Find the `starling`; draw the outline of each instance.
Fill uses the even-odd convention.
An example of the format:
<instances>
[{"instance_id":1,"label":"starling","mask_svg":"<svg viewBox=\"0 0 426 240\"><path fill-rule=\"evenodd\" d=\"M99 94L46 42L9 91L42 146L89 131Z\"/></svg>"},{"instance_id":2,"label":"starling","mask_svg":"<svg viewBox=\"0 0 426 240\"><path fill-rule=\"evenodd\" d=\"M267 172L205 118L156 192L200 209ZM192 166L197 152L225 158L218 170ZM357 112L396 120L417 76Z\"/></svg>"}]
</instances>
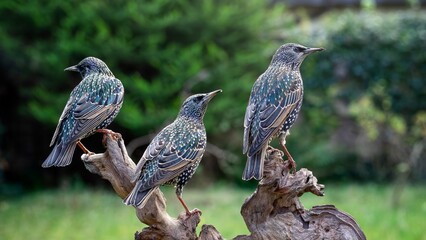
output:
<instances>
[{"instance_id":1,"label":"starling","mask_svg":"<svg viewBox=\"0 0 426 240\"><path fill-rule=\"evenodd\" d=\"M221 90L217 90L209 93L192 95L185 100L175 121L163 129L152 141L145 151L138 164L136 169L137 177L137 181L134 188L124 201L125 205L132 205L139 208L143 208L153 191L163 184L174 185L176 189L176 193L177 197L189 216L190 212L182 198L182 192L185 185L195 172L202 158L207 143L206 132L203 122L203 118L209 102Z\"/></svg>"},{"instance_id":2,"label":"starling","mask_svg":"<svg viewBox=\"0 0 426 240\"><path fill-rule=\"evenodd\" d=\"M65 166L71 163L76 144L80 146L86 154L87 150L80 142L80 140L93 134L95 131L103 129L109 125L117 115L123 103L124 89L122 83L113 74L104 62L94 57L87 57L76 65L66 68L65 71L75 71L80 73L83 79L73 90L67 103L61 115L55 132L51 141L50 146L54 145L54 148L41 167L61 166Z\"/></svg>"},{"instance_id":3,"label":"starling","mask_svg":"<svg viewBox=\"0 0 426 240\"><path fill-rule=\"evenodd\" d=\"M248 157L242 178L244 180L249 180L252 178L259 180L263 178L263 165L266 149L273 138L279 137L279 141L293 169L296 164L285 146L285 138L289 134L289 130L295 121L301 108L303 96L303 83L299 68L305 57L314 52L323 50L323 48L309 48L298 44L290 43L281 46L274 55L268 68L255 82L252 89L245 115L244 124L243 152Z\"/></svg>"}]
</instances>

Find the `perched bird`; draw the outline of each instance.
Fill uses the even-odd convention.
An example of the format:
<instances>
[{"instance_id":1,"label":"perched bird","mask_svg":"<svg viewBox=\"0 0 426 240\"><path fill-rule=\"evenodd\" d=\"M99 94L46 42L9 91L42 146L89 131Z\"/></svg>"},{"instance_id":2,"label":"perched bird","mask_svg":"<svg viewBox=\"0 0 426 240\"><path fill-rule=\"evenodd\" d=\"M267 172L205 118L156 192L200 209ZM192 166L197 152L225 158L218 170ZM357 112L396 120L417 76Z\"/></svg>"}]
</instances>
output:
<instances>
[{"instance_id":1,"label":"perched bird","mask_svg":"<svg viewBox=\"0 0 426 240\"><path fill-rule=\"evenodd\" d=\"M82 148L85 153L90 152L81 144L80 140L92 134L99 129L103 129L109 125L117 115L123 103L124 89L122 83L113 74L104 62L94 57L87 57L76 65L66 68L65 71L76 71L80 73L83 79L73 90L67 103L61 115L55 132L51 141L50 146L54 146L52 151L42 165L42 167L61 166L65 166L71 163L75 148L77 143Z\"/></svg>"},{"instance_id":2,"label":"perched bird","mask_svg":"<svg viewBox=\"0 0 426 240\"><path fill-rule=\"evenodd\" d=\"M285 138L289 134L289 130L295 121L302 106L303 92L303 83L299 68L305 57L314 52L323 50L323 48L309 48L298 44L290 43L283 45L276 51L268 68L255 82L252 89L245 115L244 124L243 152L248 157L242 178L244 180L249 180L253 178L259 180L263 178L263 168L266 149L271 140L279 136L280 143L293 169L296 165L285 145Z\"/></svg>"},{"instance_id":3,"label":"perched bird","mask_svg":"<svg viewBox=\"0 0 426 240\"><path fill-rule=\"evenodd\" d=\"M138 174L136 184L134 188L124 201L125 204L134 206L139 208L143 208L153 191L164 183L176 186L176 193L177 197L189 216L190 212L182 198L182 192L185 185L195 172L202 158L207 143L206 132L203 122L203 118L209 102L221 90L217 90L209 93L192 95L185 100L175 121L166 127L157 134L145 151L138 164L136 170Z\"/></svg>"}]
</instances>

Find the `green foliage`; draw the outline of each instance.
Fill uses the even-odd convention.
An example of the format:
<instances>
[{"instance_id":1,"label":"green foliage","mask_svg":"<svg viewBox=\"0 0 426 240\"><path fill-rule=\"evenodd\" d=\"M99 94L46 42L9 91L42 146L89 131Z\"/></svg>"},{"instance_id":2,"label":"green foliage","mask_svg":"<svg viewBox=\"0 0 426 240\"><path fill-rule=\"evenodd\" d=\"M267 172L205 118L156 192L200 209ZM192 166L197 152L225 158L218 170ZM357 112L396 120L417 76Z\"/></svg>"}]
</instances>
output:
<instances>
[{"instance_id":1,"label":"green foliage","mask_svg":"<svg viewBox=\"0 0 426 240\"><path fill-rule=\"evenodd\" d=\"M0 41L0 49L4 54L5 61L14 63L14 71L19 71L18 81L28 86L19 93L28 98L29 102L22 104L22 112L52 126L56 123L70 90L77 84L79 76L61 72L65 67L75 64L83 58L92 55L103 59L110 67L117 77L122 80L126 90L125 103L117 121L122 127L131 131L135 137L150 132L155 132L167 122L174 118L183 99L189 94L223 88L226 92L214 102L222 107L208 113L206 121L209 129L217 126L214 115L221 113L223 121L215 135L227 131L237 126L241 128L241 121L249 88L247 84L242 88L240 84L253 82L261 68L268 62L266 56L262 63L258 61L258 55L271 55L264 50L276 48L271 41L271 29L282 27L281 23L275 24L283 8L268 9L264 1L202 1L180 0L175 1L114 1L110 2L98 1L75 1L71 2L55 1L35 1L28 3L21 1L3 1L0 6Z\"/></svg>"},{"instance_id":2,"label":"green foliage","mask_svg":"<svg viewBox=\"0 0 426 240\"><path fill-rule=\"evenodd\" d=\"M0 6L0 50L2 54L1 71L19 90L19 116L37 120L53 129L57 122L71 90L79 83L80 77L77 73L63 72L64 68L76 64L86 56L95 56L105 61L117 78L124 82L125 94L123 107L114 124L119 126L127 141L151 133L155 133L175 118L183 100L191 94L219 89L225 90L211 102L205 118L205 123L210 141L222 147L237 151L240 157L241 148L242 122L251 86L258 76L266 67L275 49L281 44L273 40L277 32L282 33L287 26L293 26L291 16L283 16L284 9L281 5L270 9L264 0L244 1L209 0L205 1L190 0L122 1L39 1L29 3L22 1L1 1ZM233 134L231 141L222 141Z\"/></svg>"},{"instance_id":3,"label":"green foliage","mask_svg":"<svg viewBox=\"0 0 426 240\"><path fill-rule=\"evenodd\" d=\"M408 161L412 146L426 137L423 130L425 125L421 117L426 107L426 83L423 78L426 74L426 56L420 49L426 48L426 16L424 12L414 11L385 13L377 11L354 12L346 11L330 13L321 18L315 25L315 29L304 36L301 41L311 40L313 45L325 47L326 51L306 60L307 66L301 66L305 81L306 95L303 111L305 117L303 125L309 126L311 133L301 141L308 139L306 151L316 145L325 145L322 156L329 158L329 176L340 175L340 172L333 172L333 165L348 165L341 172L350 172L356 169L359 178L378 179L393 177L396 166L401 162ZM359 165L346 163L354 157L361 160ZM424 165L413 166L414 175L419 178L422 174L416 168ZM371 173L364 176L359 174L366 171ZM297 133L308 131L299 129ZM315 160L305 159L310 163ZM320 162L315 165L320 167Z\"/></svg>"},{"instance_id":4,"label":"green foliage","mask_svg":"<svg viewBox=\"0 0 426 240\"><path fill-rule=\"evenodd\" d=\"M93 189L80 189L67 188L54 191L44 191L24 195L19 198L7 199L0 199L0 238L11 240L26 239L29 235L33 240L68 239L121 239L130 238L134 232L139 231L144 227L137 219L133 208L123 205L121 200L114 193ZM315 205L332 204L342 211L351 215L358 223L368 239L403 239L426 239L424 216L426 212L426 206L424 200L426 196L425 186L408 186L403 192L397 193L403 195L400 208L392 207L391 202L393 187L386 185L344 185L326 184L326 195L320 198L311 194L304 194L301 199L303 205L308 209ZM231 239L240 234L249 234L240 213L241 205L254 189L237 189L227 184L222 186L216 185L200 189L186 188L183 197L190 208L199 208L203 213L199 227L205 224L214 225L225 239ZM176 198L173 187L162 187L167 199L167 210L171 216L176 216L183 211L182 206ZM30 222L29 219L38 219Z\"/></svg>"},{"instance_id":5,"label":"green foliage","mask_svg":"<svg viewBox=\"0 0 426 240\"><path fill-rule=\"evenodd\" d=\"M372 89L379 81L390 97L391 110L406 115L410 115L426 107L426 103L415 100L422 99L426 96L426 91L418 91L426 88L426 84L421 77L426 75L426 68L422 67L426 61L426 55L416 53L425 46L426 34L426 16L420 12L401 12L391 13L369 12L355 14L349 12L343 15L332 14L323 20L327 30L327 38L330 44L326 60L335 67L327 71L325 67L320 64L319 69L324 70L321 75L330 82L335 83L339 81L343 81L339 97L347 100L364 94L366 89ZM334 71L344 71L340 75ZM340 64L342 69L336 69Z\"/></svg>"},{"instance_id":6,"label":"green foliage","mask_svg":"<svg viewBox=\"0 0 426 240\"><path fill-rule=\"evenodd\" d=\"M422 51L426 46L426 16L423 11L416 11L383 13L375 10L370 1L362 1L368 11L354 12L334 12L326 14L309 27L309 18L296 27L290 14L279 3L270 7L265 0L244 1L209 0L143 1L33 1L18 1L0 1L0 70L4 84L18 88L16 117L34 118L53 129L71 90L81 79L76 73L64 73L61 69L77 63L83 58L91 55L103 59L125 86L126 92L123 108L115 122L128 138L126 140L155 132L174 119L184 98L193 93L210 91L221 88L225 90L211 102L205 118L209 141L235 154L241 161L231 163L233 169L225 171L239 179L246 160L241 153L243 118L252 84L266 68L274 51L284 42L299 42L305 45L326 47L326 51L310 56L301 67L305 88L304 104L301 115L288 139L288 147L299 165L314 169L320 173L319 178L342 178L379 179L392 177L396 165L406 158L412 145L425 138L426 81L426 56ZM425 164L417 160L414 176L426 176L421 171ZM2 121L2 131L7 132L8 126Z\"/></svg>"}]
</instances>

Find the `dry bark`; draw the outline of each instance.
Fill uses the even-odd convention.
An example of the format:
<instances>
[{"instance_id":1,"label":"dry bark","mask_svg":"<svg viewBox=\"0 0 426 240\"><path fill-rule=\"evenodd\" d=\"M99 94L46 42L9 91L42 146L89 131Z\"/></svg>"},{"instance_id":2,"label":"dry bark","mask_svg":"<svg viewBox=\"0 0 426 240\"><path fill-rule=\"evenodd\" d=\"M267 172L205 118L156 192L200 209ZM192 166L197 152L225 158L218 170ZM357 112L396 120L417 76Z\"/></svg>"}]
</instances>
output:
<instances>
[{"instance_id":1,"label":"dry bark","mask_svg":"<svg viewBox=\"0 0 426 240\"><path fill-rule=\"evenodd\" d=\"M365 239L364 234L352 217L338 210L333 205L317 206L309 210L304 209L299 199L304 192L310 192L319 196L323 195L324 186L318 183L312 173L306 169L302 169L294 173L289 172L287 161L283 161L281 152L275 149L269 148L265 162L264 179L259 184L255 192L246 200L241 209L241 213L247 226L250 231L250 235L241 235L234 238L238 240L247 239ZM136 208L136 215L140 221L149 226L136 233L134 239L185 239L216 240L223 239L219 232L212 225L203 225L198 237L195 229L200 221L200 212L194 211L188 217L184 211L176 218L170 217L166 211L166 201L161 191L157 188L142 209ZM110 182L115 192L123 199L130 193L134 186L132 181L135 177L136 166L127 153L123 139L114 139L112 135L108 135L106 145L107 149L105 153L101 154L82 155L82 159L87 170L102 177Z\"/></svg>"},{"instance_id":2,"label":"dry bark","mask_svg":"<svg viewBox=\"0 0 426 240\"><path fill-rule=\"evenodd\" d=\"M305 192L310 192L318 196L323 196L324 185L318 184L316 177L308 170L303 168L294 173L290 173L288 162L282 160L283 152L269 147L265 163L264 178L260 181L256 190L245 202L242 207L241 213L248 228L251 234L247 236L237 236L235 240L258 239L366 239L364 234L353 218L347 214L336 209L333 205L315 206L310 210L305 210L299 199Z\"/></svg>"},{"instance_id":3,"label":"dry bark","mask_svg":"<svg viewBox=\"0 0 426 240\"><path fill-rule=\"evenodd\" d=\"M161 191L157 188L153 193L143 208L136 208L136 215L140 221L148 226L141 231L135 233L135 239L139 240L144 239L197 239L196 228L200 220L200 214L196 211L188 217L185 212L181 214L176 218L172 218L166 211L166 199ZM106 148L106 152L102 154L83 154L82 159L85 165L86 169L95 174L99 175L110 182L114 190L121 199L124 199L132 190L135 184L132 180L135 179L136 173L135 174L136 165L128 155L122 138L116 139L111 135L107 134ZM207 236L209 234L203 233Z\"/></svg>"}]
</instances>

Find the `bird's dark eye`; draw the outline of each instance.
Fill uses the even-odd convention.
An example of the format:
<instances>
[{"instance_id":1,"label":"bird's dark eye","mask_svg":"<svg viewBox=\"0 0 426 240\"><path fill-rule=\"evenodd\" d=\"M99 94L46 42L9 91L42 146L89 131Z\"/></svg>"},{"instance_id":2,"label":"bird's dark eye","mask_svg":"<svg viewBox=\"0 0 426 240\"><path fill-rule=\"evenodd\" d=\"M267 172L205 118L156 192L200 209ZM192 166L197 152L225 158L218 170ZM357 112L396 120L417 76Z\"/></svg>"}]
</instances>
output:
<instances>
[{"instance_id":1,"label":"bird's dark eye","mask_svg":"<svg viewBox=\"0 0 426 240\"><path fill-rule=\"evenodd\" d=\"M84 64L82 65L80 65L79 68L81 71L87 71L88 70L88 66Z\"/></svg>"},{"instance_id":2,"label":"bird's dark eye","mask_svg":"<svg viewBox=\"0 0 426 240\"><path fill-rule=\"evenodd\" d=\"M200 102L203 98L203 96L198 96L195 98L196 102Z\"/></svg>"},{"instance_id":3,"label":"bird's dark eye","mask_svg":"<svg viewBox=\"0 0 426 240\"><path fill-rule=\"evenodd\" d=\"M304 51L304 48L300 47L294 47L294 51L296 52L300 52Z\"/></svg>"}]
</instances>

